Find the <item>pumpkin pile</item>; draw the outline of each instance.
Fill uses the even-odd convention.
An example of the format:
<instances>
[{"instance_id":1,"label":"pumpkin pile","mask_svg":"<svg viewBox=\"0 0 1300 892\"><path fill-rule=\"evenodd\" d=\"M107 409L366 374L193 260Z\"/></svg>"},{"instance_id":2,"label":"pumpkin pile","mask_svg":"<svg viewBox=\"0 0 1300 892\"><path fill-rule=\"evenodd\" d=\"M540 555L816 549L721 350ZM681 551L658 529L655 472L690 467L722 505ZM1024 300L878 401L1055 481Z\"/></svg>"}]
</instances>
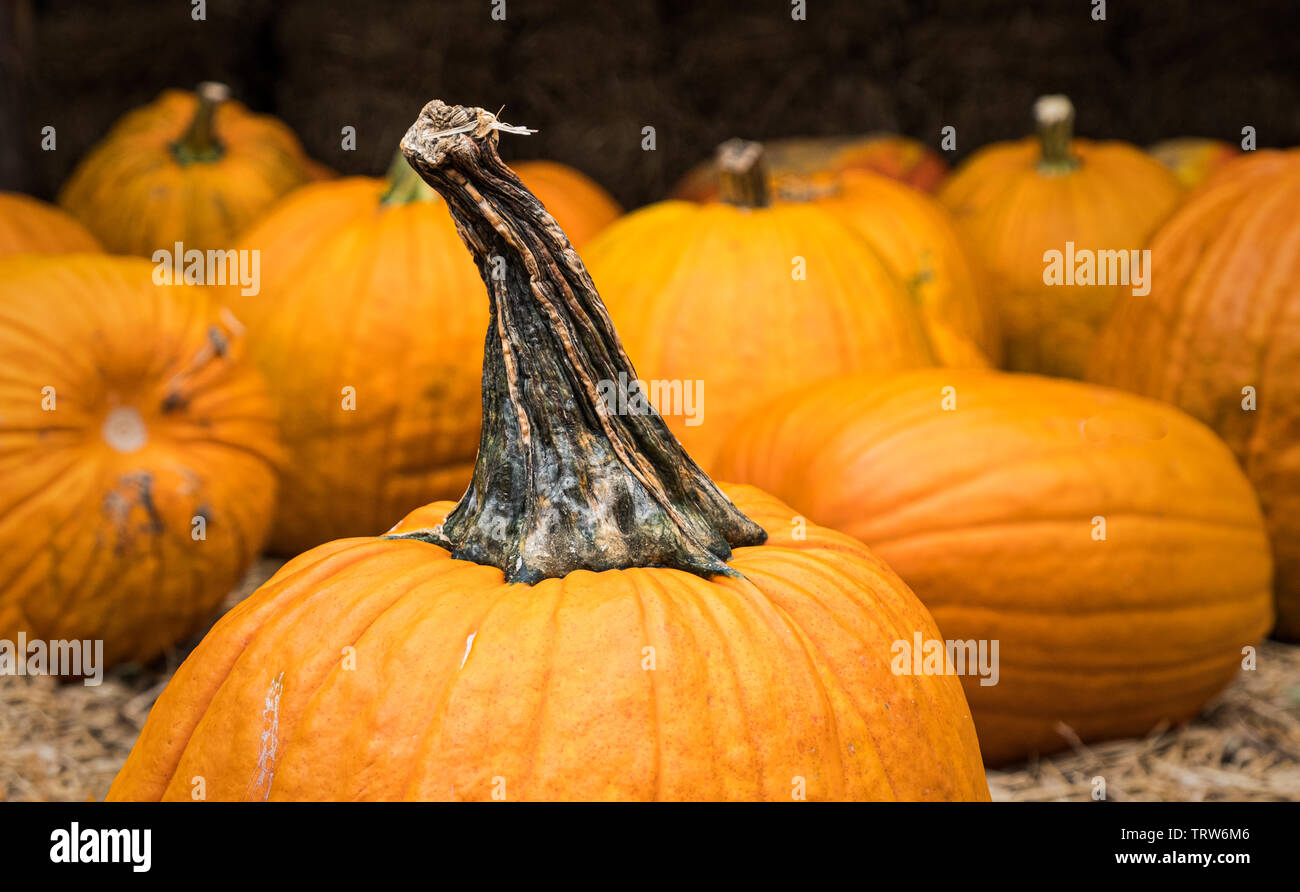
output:
<instances>
[{"instance_id":1,"label":"pumpkin pile","mask_svg":"<svg viewBox=\"0 0 1300 892\"><path fill-rule=\"evenodd\" d=\"M935 150L900 135L725 142L664 200L629 213L587 176L554 161L502 162L501 135L527 133L482 109L429 102L408 131L385 177L340 176L308 157L286 124L243 108L222 84L206 83L127 114L79 164L53 204L0 192L0 639L102 639L106 664L155 660L204 628L251 563L265 551L292 558L269 581L217 620L169 682L110 792L113 800L988 800L984 767L1193 719L1238 673L1266 634L1300 641L1300 163L1300 151L1243 151L1214 140L1171 140L1150 148L1075 138L1070 100L1046 95L1034 106L1036 137L982 147L953 171ZM157 262L180 243L203 263L256 261L253 281Z\"/></svg>"}]
</instances>

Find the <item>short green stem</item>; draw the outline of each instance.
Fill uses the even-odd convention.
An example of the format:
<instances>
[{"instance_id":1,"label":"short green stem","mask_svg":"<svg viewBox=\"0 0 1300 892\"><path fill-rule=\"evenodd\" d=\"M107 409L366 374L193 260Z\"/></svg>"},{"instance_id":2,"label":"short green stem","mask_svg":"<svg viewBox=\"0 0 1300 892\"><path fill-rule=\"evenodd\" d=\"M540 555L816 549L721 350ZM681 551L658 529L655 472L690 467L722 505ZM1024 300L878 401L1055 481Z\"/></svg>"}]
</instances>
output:
<instances>
[{"instance_id":1,"label":"short green stem","mask_svg":"<svg viewBox=\"0 0 1300 892\"><path fill-rule=\"evenodd\" d=\"M1057 94L1042 96L1034 104L1034 114L1041 150L1038 166L1040 171L1052 174L1068 173L1078 167L1080 161L1071 153L1071 144L1074 134L1075 109L1067 96Z\"/></svg>"},{"instance_id":2,"label":"short green stem","mask_svg":"<svg viewBox=\"0 0 1300 892\"><path fill-rule=\"evenodd\" d=\"M229 98L230 92L226 85L212 81L200 83L196 89L197 104L191 122L178 141L172 144L172 151L181 164L218 161L224 153L224 148L215 131L215 120L217 109Z\"/></svg>"}]
</instances>

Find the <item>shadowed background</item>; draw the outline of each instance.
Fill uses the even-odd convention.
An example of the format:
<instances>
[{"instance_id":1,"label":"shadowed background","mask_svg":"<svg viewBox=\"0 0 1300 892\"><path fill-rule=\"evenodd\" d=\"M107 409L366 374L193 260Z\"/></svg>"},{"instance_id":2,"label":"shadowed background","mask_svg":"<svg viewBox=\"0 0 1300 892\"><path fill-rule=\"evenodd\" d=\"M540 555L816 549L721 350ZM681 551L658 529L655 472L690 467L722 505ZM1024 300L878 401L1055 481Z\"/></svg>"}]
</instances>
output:
<instances>
[{"instance_id":1,"label":"shadowed background","mask_svg":"<svg viewBox=\"0 0 1300 892\"><path fill-rule=\"evenodd\" d=\"M537 135L502 142L507 158L546 157L575 165L595 177L629 207L660 198L683 172L724 139L893 130L936 144L941 126L957 127L958 159L988 141L1025 135L1033 98L1044 92L1068 92L1076 103L1080 135L1147 143L1177 135L1211 136L1237 142L1244 123L1257 126L1260 147L1300 144L1300 5L1294 0L1194 3L1183 0L1109 0L1105 23L1091 20L1091 0L807 0L807 21L791 21L789 1L710 3L685 0L506 0L506 21L492 21L492 0L208 0L206 21L192 21L190 0L0 0L0 187L51 197L80 157L120 115L169 87L191 88L202 79L224 80L249 107L278 115L296 130L310 153L345 174L382 174L402 134L428 98L505 108L504 120L539 128ZM40 128L57 127L58 151L40 152ZM340 128L357 127L357 151L340 150ZM641 151L641 127L656 126L657 152Z\"/></svg>"}]
</instances>

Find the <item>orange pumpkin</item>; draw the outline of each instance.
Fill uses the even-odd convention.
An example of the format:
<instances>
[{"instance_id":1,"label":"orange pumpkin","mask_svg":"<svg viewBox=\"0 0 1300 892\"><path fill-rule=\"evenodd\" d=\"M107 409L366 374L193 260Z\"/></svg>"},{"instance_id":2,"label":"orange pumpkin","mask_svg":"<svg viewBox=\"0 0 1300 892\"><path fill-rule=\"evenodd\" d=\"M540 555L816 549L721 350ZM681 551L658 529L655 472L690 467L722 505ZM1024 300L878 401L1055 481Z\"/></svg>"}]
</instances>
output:
<instances>
[{"instance_id":1,"label":"orange pumpkin","mask_svg":"<svg viewBox=\"0 0 1300 892\"><path fill-rule=\"evenodd\" d=\"M241 104L227 99L229 91L223 84L201 83L196 94L168 89L152 104L128 113L78 165L61 192L59 203L87 226L111 252L151 256L158 250L173 251L177 241L187 250L223 249L276 199L313 177L311 164L291 130L275 118L251 113Z\"/></svg>"},{"instance_id":2,"label":"orange pumpkin","mask_svg":"<svg viewBox=\"0 0 1300 892\"><path fill-rule=\"evenodd\" d=\"M920 307L932 348L941 364L963 367L982 367L1001 359L1001 342L985 273L966 246L948 212L933 199L893 179L861 171L845 171L822 203L867 240Z\"/></svg>"},{"instance_id":3,"label":"orange pumpkin","mask_svg":"<svg viewBox=\"0 0 1300 892\"><path fill-rule=\"evenodd\" d=\"M101 249L93 236L77 221L56 207L19 193L0 192L0 257L26 253L60 253L97 252Z\"/></svg>"},{"instance_id":4,"label":"orange pumpkin","mask_svg":"<svg viewBox=\"0 0 1300 892\"><path fill-rule=\"evenodd\" d=\"M932 364L941 359L927 332L925 314L880 251L845 218L848 212L819 201L770 203L758 144L735 141L722 147L725 201L705 205L671 200L632 213L602 233L585 253L593 277L629 350L673 431L706 470L728 430L749 411L779 393L823 377L856 370L905 368ZM900 230L913 231L915 213Z\"/></svg>"},{"instance_id":5,"label":"orange pumpkin","mask_svg":"<svg viewBox=\"0 0 1300 892\"><path fill-rule=\"evenodd\" d=\"M153 283L153 265L143 260L94 255L24 256L0 260L0 354L6 367L0 392L0 579L0 640L100 639L105 662L150 659L202 626L256 556L269 525L276 486L273 463L278 450L271 404L259 374L240 355L239 323L213 306L205 289L190 286L160 287Z\"/></svg>"},{"instance_id":6,"label":"orange pumpkin","mask_svg":"<svg viewBox=\"0 0 1300 892\"><path fill-rule=\"evenodd\" d=\"M1152 243L1153 285L1149 295L1122 303L1101 339L1089 373L1093 379L1171 402L1215 429L1234 451L1258 491L1268 521L1277 568L1277 636L1300 641L1300 253L1295 249L1300 240L1300 150L1251 152L1223 167L1160 229Z\"/></svg>"},{"instance_id":7,"label":"orange pumpkin","mask_svg":"<svg viewBox=\"0 0 1300 892\"><path fill-rule=\"evenodd\" d=\"M399 159L389 178L347 178L304 187L279 205L241 239L238 247L261 252L261 289L254 295L232 285L223 296L249 328L252 350L269 381L280 410L282 435L291 459L285 466L271 547L279 553L296 553L331 539L384 529L426 501L460 496L469 480L478 443L482 333L487 321L478 275L466 255L444 202ZM565 225L584 232L596 230L615 207L599 199L599 187L559 165L535 162L519 166L525 180L539 180L537 192Z\"/></svg>"},{"instance_id":8,"label":"orange pumpkin","mask_svg":"<svg viewBox=\"0 0 1300 892\"><path fill-rule=\"evenodd\" d=\"M918 601L886 566L849 538L814 526L798 539L786 522L790 510L750 487L720 489L693 464L657 414L609 412L597 382L628 375L630 367L590 280L564 234L496 154L497 122L489 112L430 103L402 143L412 163L445 197L491 293L494 314L485 346L482 443L471 489L459 505L435 504L414 512L388 536L333 542L300 556L218 623L164 690L108 798L190 800L193 777L204 777L207 799L457 800L690 799L988 799L975 733L955 678L894 675L887 655L895 639L938 633Z\"/></svg>"},{"instance_id":9,"label":"orange pumpkin","mask_svg":"<svg viewBox=\"0 0 1300 892\"><path fill-rule=\"evenodd\" d=\"M1174 173L1181 185L1189 189L1199 185L1215 171L1240 154L1236 146L1219 140L1203 138L1182 137L1161 141L1146 150Z\"/></svg>"},{"instance_id":10,"label":"orange pumpkin","mask_svg":"<svg viewBox=\"0 0 1300 892\"><path fill-rule=\"evenodd\" d=\"M847 171L864 171L878 174L926 192L934 192L947 174L948 166L941 156L918 141L899 135L875 133L859 136L781 139L765 142L772 191L779 191L782 184L788 180L817 183L822 185L833 184ZM719 176L715 158L693 167L675 187L671 197L684 200L706 202L719 200Z\"/></svg>"},{"instance_id":11,"label":"orange pumpkin","mask_svg":"<svg viewBox=\"0 0 1300 892\"><path fill-rule=\"evenodd\" d=\"M1040 98L1036 108L1040 136L1016 142L995 144L978 151L950 177L938 195L955 216L990 275L990 289L998 308L1009 369L1082 378L1088 352L1113 305L1137 287L1129 266L1130 252L1145 249L1149 236L1179 200L1181 189L1171 172L1137 148L1120 142L1095 142L1072 138L1074 110L1064 96ZM1053 262L1047 252L1057 252L1066 267L1061 284L1047 284ZM1075 254L1079 252L1125 252L1120 255ZM1093 284L1074 284L1077 266L1080 280ZM1124 284L1109 283L1123 276L1130 280Z\"/></svg>"},{"instance_id":12,"label":"orange pumpkin","mask_svg":"<svg viewBox=\"0 0 1300 892\"><path fill-rule=\"evenodd\" d=\"M998 675L963 677L986 761L998 763L1067 746L1060 722L1086 740L1142 735L1160 722L1189 719L1235 675L1244 649L1266 634L1271 620L1269 547L1255 496L1225 445L1207 428L1174 408L1118 391L1077 382L976 370L926 369L892 376L852 376L829 381L777 401L741 424L719 459L719 474L769 490L814 520L860 539L897 571L933 613L946 641L997 643Z\"/></svg>"}]
</instances>

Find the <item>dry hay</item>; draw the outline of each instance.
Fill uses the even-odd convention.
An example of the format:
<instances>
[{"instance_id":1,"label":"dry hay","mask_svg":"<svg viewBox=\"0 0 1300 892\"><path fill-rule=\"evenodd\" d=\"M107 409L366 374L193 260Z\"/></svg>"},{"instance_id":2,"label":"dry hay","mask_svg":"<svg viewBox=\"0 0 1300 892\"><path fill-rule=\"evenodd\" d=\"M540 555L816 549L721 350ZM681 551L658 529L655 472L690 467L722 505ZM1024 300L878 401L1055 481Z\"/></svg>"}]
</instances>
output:
<instances>
[{"instance_id":1,"label":"dry hay","mask_svg":"<svg viewBox=\"0 0 1300 892\"><path fill-rule=\"evenodd\" d=\"M1104 776L1110 800L1300 800L1300 647L1268 642L1259 646L1257 671L1240 673L1236 681L1193 722L1183 727L1159 729L1142 740L1125 740L1086 745L1075 740L1070 751L988 774L994 800L1091 800L1093 777ZM102 800L137 736L154 701L194 642L150 666L128 665L115 668L98 687L58 683L48 677L0 677L0 800L71 801ZM224 605L227 610L275 572L282 562L267 558L258 563Z\"/></svg>"}]
</instances>

